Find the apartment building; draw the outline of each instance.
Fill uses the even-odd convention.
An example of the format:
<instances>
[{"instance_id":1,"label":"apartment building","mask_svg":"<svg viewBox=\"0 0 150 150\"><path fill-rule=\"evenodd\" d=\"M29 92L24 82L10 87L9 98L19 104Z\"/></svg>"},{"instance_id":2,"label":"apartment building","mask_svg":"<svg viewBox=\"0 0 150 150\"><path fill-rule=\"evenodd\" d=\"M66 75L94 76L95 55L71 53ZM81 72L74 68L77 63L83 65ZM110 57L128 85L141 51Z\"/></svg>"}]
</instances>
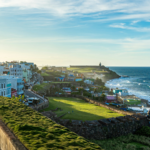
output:
<instances>
[{"instance_id":1,"label":"apartment building","mask_svg":"<svg viewBox=\"0 0 150 150\"><path fill-rule=\"evenodd\" d=\"M9 97L11 97L11 83L6 79L0 79L0 96Z\"/></svg>"},{"instance_id":2,"label":"apartment building","mask_svg":"<svg viewBox=\"0 0 150 150\"><path fill-rule=\"evenodd\" d=\"M12 76L17 77L23 79L23 68L22 70L21 65L17 64L13 64L15 65L11 65L10 68L10 75L14 75Z\"/></svg>"}]
</instances>

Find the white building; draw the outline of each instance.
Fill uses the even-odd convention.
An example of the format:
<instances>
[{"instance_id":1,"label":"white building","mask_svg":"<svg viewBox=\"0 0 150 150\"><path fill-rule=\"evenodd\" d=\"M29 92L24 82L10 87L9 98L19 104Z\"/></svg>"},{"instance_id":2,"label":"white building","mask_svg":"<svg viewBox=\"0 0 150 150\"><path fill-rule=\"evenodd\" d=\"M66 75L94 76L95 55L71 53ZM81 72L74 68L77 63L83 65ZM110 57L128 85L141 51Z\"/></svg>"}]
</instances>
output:
<instances>
[{"instance_id":1,"label":"white building","mask_svg":"<svg viewBox=\"0 0 150 150\"><path fill-rule=\"evenodd\" d=\"M20 64L22 69L25 70L23 69L30 70L30 65L26 64Z\"/></svg>"},{"instance_id":2,"label":"white building","mask_svg":"<svg viewBox=\"0 0 150 150\"><path fill-rule=\"evenodd\" d=\"M3 75L4 67L5 66L0 66L0 75Z\"/></svg>"},{"instance_id":3,"label":"white building","mask_svg":"<svg viewBox=\"0 0 150 150\"><path fill-rule=\"evenodd\" d=\"M21 80L23 79L17 78L17 94L18 96L24 94L24 81Z\"/></svg>"},{"instance_id":4,"label":"white building","mask_svg":"<svg viewBox=\"0 0 150 150\"><path fill-rule=\"evenodd\" d=\"M9 97L11 97L11 83L6 79L0 79L0 96Z\"/></svg>"},{"instance_id":5,"label":"white building","mask_svg":"<svg viewBox=\"0 0 150 150\"><path fill-rule=\"evenodd\" d=\"M17 90L17 95L20 95L24 93L24 81L21 80L23 79L9 75L2 75L4 76L0 76L0 80L6 80L6 83L4 83L8 86L7 87L6 91L9 87L10 89L11 92L11 89L13 89ZM10 86L11 84L11 88ZM9 93L10 95L10 91ZM8 95L8 93L6 94Z\"/></svg>"},{"instance_id":6,"label":"white building","mask_svg":"<svg viewBox=\"0 0 150 150\"><path fill-rule=\"evenodd\" d=\"M93 81L89 80L84 80L84 83L89 84L93 84Z\"/></svg>"},{"instance_id":7,"label":"white building","mask_svg":"<svg viewBox=\"0 0 150 150\"><path fill-rule=\"evenodd\" d=\"M125 96L129 95L128 91L125 89L123 89L121 93L120 91L118 94L120 96Z\"/></svg>"},{"instance_id":8,"label":"white building","mask_svg":"<svg viewBox=\"0 0 150 150\"><path fill-rule=\"evenodd\" d=\"M10 66L10 75L14 75L12 76L17 77L23 79L23 68L22 70L21 65L17 64Z\"/></svg>"}]
</instances>

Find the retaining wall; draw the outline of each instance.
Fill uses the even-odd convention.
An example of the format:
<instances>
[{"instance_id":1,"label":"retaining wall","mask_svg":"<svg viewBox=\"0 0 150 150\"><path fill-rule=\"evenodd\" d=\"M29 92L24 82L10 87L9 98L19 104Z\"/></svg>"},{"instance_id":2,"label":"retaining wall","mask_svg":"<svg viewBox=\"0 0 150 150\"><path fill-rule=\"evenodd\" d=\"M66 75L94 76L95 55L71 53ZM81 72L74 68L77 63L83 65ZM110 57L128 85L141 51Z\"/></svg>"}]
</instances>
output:
<instances>
[{"instance_id":1,"label":"retaining wall","mask_svg":"<svg viewBox=\"0 0 150 150\"><path fill-rule=\"evenodd\" d=\"M0 150L27 150L24 146L13 134L4 123L0 120Z\"/></svg>"},{"instance_id":2,"label":"retaining wall","mask_svg":"<svg viewBox=\"0 0 150 150\"><path fill-rule=\"evenodd\" d=\"M88 121L72 120L71 121L68 119L60 119L55 113L50 111L48 112L43 112L42 114L50 118L54 121L68 128L79 135L84 137L88 139L95 139L100 140L109 138L113 138L118 137L124 135L126 135L130 133L134 133L135 131L143 126L149 126L149 121L148 123L147 117L140 115L136 115L136 114L132 112L128 112L120 110L116 108L109 106L106 105L100 102L98 102L82 96L74 96L76 97L84 100L91 103L98 105L119 113L126 115L127 116L122 117L122 116L115 118L104 119L98 120ZM66 97L66 95L62 95L60 96L58 95L57 97ZM67 95L67 97L74 97L71 95ZM55 95L51 95L52 97L56 97L57 96Z\"/></svg>"}]
</instances>

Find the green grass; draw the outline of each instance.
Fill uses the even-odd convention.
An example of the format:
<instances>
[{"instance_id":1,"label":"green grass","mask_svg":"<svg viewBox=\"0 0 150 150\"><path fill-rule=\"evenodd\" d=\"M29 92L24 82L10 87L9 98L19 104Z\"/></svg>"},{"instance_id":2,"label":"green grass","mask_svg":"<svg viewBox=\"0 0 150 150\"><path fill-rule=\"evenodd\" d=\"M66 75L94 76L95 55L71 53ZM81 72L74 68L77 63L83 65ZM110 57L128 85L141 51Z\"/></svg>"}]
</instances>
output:
<instances>
[{"instance_id":1,"label":"green grass","mask_svg":"<svg viewBox=\"0 0 150 150\"><path fill-rule=\"evenodd\" d=\"M136 105L141 104L141 100L128 100L124 102L125 104L130 105L134 105L135 104Z\"/></svg>"},{"instance_id":2,"label":"green grass","mask_svg":"<svg viewBox=\"0 0 150 150\"><path fill-rule=\"evenodd\" d=\"M62 81L64 82L59 82L55 81L57 82L49 82L52 83L70 83L72 82L68 82Z\"/></svg>"},{"instance_id":3,"label":"green grass","mask_svg":"<svg viewBox=\"0 0 150 150\"><path fill-rule=\"evenodd\" d=\"M150 141L149 143L150 139L149 137L142 136L130 134L126 136L122 136L117 138L112 139L100 140L90 140L93 142L100 145L100 146L106 150L150 150Z\"/></svg>"},{"instance_id":4,"label":"green grass","mask_svg":"<svg viewBox=\"0 0 150 150\"><path fill-rule=\"evenodd\" d=\"M79 136L63 126L57 124L51 120L39 113L39 112L35 111L22 103L8 98L0 97L0 117L10 129L26 147L29 150L57 150L61 149L72 150L90 150L101 149L99 145L90 142L84 138ZM3 103L4 101L4 105L3 107Z\"/></svg>"},{"instance_id":5,"label":"green grass","mask_svg":"<svg viewBox=\"0 0 150 150\"><path fill-rule=\"evenodd\" d=\"M100 73L106 73L108 71L102 71L98 69L100 68L91 68L93 67L89 68L91 67L86 68L88 67L83 68L79 68L75 67L77 68L68 68L66 69L72 71L72 69L75 73L75 71L79 72L83 72L84 73L88 72L92 73L94 71Z\"/></svg>"},{"instance_id":6,"label":"green grass","mask_svg":"<svg viewBox=\"0 0 150 150\"><path fill-rule=\"evenodd\" d=\"M39 85L34 85L33 88L34 91L38 91L44 88L48 83L43 83Z\"/></svg>"},{"instance_id":7,"label":"green grass","mask_svg":"<svg viewBox=\"0 0 150 150\"><path fill-rule=\"evenodd\" d=\"M53 97L49 97L49 107L43 110L45 110L46 111L54 109L58 107L64 110L62 111L55 111L55 113L59 116L67 112L71 112L69 115L69 113L65 115L62 119L83 120L81 121L92 120L96 120L108 118L121 116L125 116L122 114L120 114L112 111L103 107L97 106L93 104L90 104L86 102L83 100L76 98L69 98Z\"/></svg>"},{"instance_id":8,"label":"green grass","mask_svg":"<svg viewBox=\"0 0 150 150\"><path fill-rule=\"evenodd\" d=\"M41 76L49 76L49 74L45 73L41 73Z\"/></svg>"}]
</instances>

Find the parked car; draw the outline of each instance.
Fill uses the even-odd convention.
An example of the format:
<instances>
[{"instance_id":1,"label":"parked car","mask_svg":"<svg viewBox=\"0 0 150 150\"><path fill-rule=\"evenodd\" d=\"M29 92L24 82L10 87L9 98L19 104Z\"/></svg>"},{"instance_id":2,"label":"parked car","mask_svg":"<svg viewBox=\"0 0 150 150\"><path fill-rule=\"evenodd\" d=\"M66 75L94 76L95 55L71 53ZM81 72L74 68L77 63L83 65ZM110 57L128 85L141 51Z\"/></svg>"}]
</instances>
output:
<instances>
[{"instance_id":1,"label":"parked car","mask_svg":"<svg viewBox=\"0 0 150 150\"><path fill-rule=\"evenodd\" d=\"M36 97L30 97L28 98L27 99L29 104L31 104L35 103L35 104L39 103L40 99Z\"/></svg>"}]
</instances>

